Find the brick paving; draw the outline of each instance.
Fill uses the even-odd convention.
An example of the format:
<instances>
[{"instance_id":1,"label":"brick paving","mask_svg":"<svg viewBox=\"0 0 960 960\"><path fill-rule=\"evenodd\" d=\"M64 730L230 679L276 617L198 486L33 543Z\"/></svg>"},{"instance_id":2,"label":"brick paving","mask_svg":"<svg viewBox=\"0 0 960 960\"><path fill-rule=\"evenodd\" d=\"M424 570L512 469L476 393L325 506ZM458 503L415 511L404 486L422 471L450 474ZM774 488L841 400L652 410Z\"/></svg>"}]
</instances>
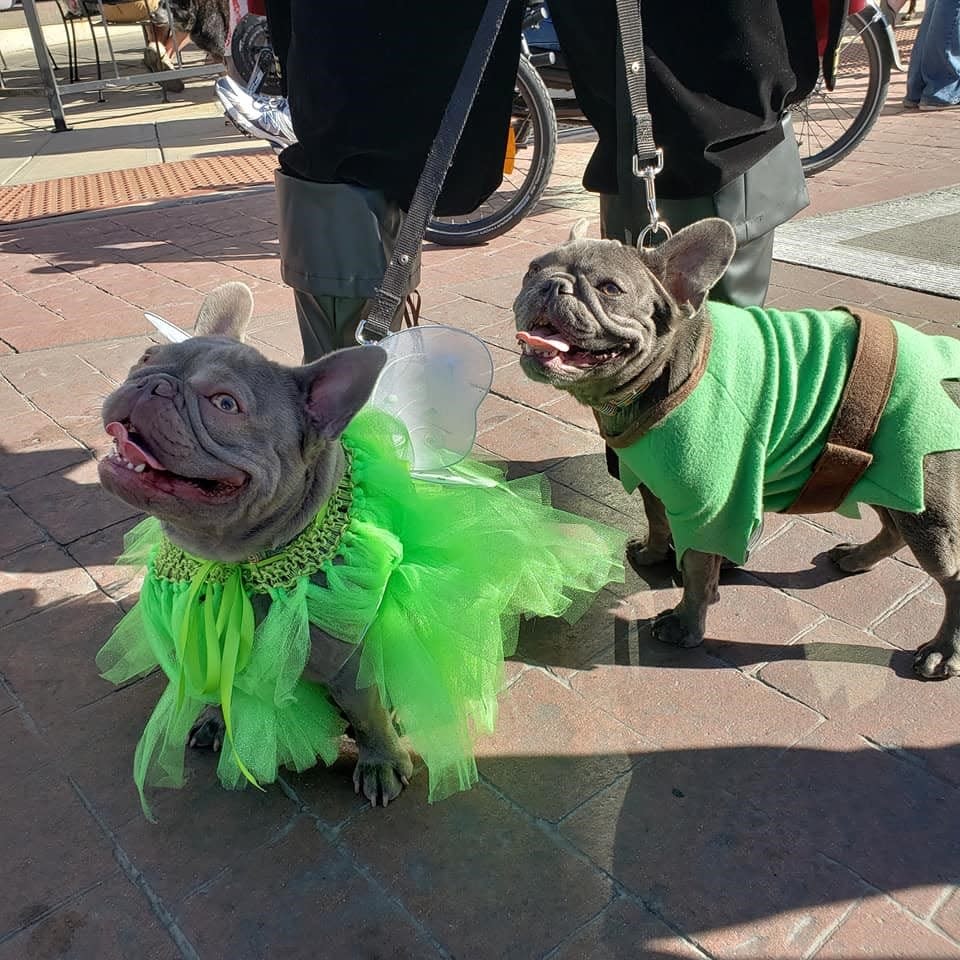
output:
<instances>
[{"instance_id":1,"label":"brick paving","mask_svg":"<svg viewBox=\"0 0 960 960\"><path fill-rule=\"evenodd\" d=\"M772 517L746 568L728 573L704 648L681 652L652 642L645 618L676 601L677 590L666 572L606 589L579 624L531 623L510 665L497 733L478 744L482 782L471 792L428 806L422 774L387 811L368 809L351 792L349 750L333 769L290 775L264 793L221 791L209 755L191 755L187 787L159 798L157 826L142 819L129 772L135 743L161 686L155 675L116 691L97 676L93 656L136 593L136 583L113 563L133 515L99 491L94 460L106 450L98 406L148 342L145 305L178 323L190 324L204 292L226 279L244 279L255 294L254 344L278 361L297 362L298 342L290 293L279 283L273 196L262 194L10 229L0 235L0 764L2 772L0 959L351 957L403 958L921 958L960 957L960 751L956 742L960 681L924 685L910 676L911 650L935 631L943 609L939 594L906 552L862 576L838 578L822 556L831 545L872 528L835 517ZM596 209L574 189L588 147L565 145L544 211L482 249L424 251L425 318L462 326L489 342L497 366L494 392L481 411L478 453L508 462L514 472L547 471L559 504L632 529L643 528L643 509L605 475L600 444L584 411L520 376L508 308L528 259L565 236L577 208ZM960 182L958 117L902 113L892 105L869 141L842 165L811 182L814 213ZM957 335L959 302L778 263L770 301L783 306L859 304L881 309L927 331Z\"/></svg>"}]
</instances>

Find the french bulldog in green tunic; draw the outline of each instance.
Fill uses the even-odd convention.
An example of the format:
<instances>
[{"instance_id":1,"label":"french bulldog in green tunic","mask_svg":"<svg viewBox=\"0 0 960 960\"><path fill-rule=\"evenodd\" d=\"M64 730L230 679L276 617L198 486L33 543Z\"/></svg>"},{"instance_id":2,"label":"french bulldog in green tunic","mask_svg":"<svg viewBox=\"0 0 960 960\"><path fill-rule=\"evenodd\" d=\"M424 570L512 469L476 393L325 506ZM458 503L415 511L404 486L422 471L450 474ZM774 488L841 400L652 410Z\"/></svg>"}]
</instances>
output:
<instances>
[{"instance_id":1,"label":"french bulldog in green tunic","mask_svg":"<svg viewBox=\"0 0 960 960\"><path fill-rule=\"evenodd\" d=\"M531 379L553 385L593 409L601 431L619 458L620 478L629 493L639 488L648 518L648 533L628 542L627 558L636 571L674 556L683 576L683 597L675 609L658 614L651 627L657 640L687 648L703 642L708 607L717 600L721 562L743 563L764 511L785 512L796 499L822 452L846 383L857 342L857 320L844 310L783 312L771 309L733 307L708 301L708 293L725 271L735 250L735 234L725 221L711 218L686 227L657 248L639 250L616 241L586 239L585 220L577 225L566 243L532 261L513 306L523 369ZM915 671L921 678L940 679L960 675L960 340L927 336L896 322L896 366L890 395L871 444L872 463L837 509L842 514L858 518L860 503L874 507L883 527L869 542L834 546L829 556L845 573L865 572L906 545L945 592L946 611L939 633L916 652Z\"/></svg>"}]
</instances>

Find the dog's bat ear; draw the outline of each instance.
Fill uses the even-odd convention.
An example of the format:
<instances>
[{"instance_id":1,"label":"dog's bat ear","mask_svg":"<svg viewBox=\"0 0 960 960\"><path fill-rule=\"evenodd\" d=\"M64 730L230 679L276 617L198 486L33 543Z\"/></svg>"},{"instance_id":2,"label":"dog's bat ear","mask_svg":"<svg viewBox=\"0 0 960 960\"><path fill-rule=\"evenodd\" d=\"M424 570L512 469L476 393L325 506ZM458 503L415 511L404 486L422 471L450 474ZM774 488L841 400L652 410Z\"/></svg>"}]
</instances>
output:
<instances>
[{"instance_id":1,"label":"dog's bat ear","mask_svg":"<svg viewBox=\"0 0 960 960\"><path fill-rule=\"evenodd\" d=\"M308 365L298 369L297 374L304 391L307 416L320 436L329 440L336 439L369 399L387 359L387 352L379 346L366 345L335 351Z\"/></svg>"},{"instance_id":2,"label":"dog's bat ear","mask_svg":"<svg viewBox=\"0 0 960 960\"><path fill-rule=\"evenodd\" d=\"M572 242L586 237L590 226L591 221L587 218L582 218L575 222L569 234L567 242Z\"/></svg>"},{"instance_id":3,"label":"dog's bat ear","mask_svg":"<svg viewBox=\"0 0 960 960\"><path fill-rule=\"evenodd\" d=\"M684 228L646 255L646 251L641 251L649 267L677 303L681 305L689 303L695 310L699 309L711 289L724 274L736 250L736 237L731 225L721 218L711 218L696 222Z\"/></svg>"},{"instance_id":4,"label":"dog's bat ear","mask_svg":"<svg viewBox=\"0 0 960 960\"><path fill-rule=\"evenodd\" d=\"M245 284L238 282L229 282L216 288L207 295L201 307L195 327L195 336L225 336L242 342L253 311L254 304L252 292Z\"/></svg>"}]
</instances>

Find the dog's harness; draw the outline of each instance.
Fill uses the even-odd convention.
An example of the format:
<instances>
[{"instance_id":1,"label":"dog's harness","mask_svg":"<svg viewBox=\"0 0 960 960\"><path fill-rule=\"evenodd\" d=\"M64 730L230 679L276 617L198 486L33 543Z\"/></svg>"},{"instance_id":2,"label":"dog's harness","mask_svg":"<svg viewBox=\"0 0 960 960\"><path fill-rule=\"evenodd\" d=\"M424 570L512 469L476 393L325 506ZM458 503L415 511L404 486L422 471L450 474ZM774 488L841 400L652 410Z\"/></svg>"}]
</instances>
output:
<instances>
[{"instance_id":1,"label":"dog's harness","mask_svg":"<svg viewBox=\"0 0 960 960\"><path fill-rule=\"evenodd\" d=\"M897 335L890 318L867 311L854 311L839 306L858 321L857 346L838 409L834 417L825 447L797 498L784 512L792 514L833 512L840 506L874 460L870 447L890 394L896 369L897 355Z\"/></svg>"}]
</instances>

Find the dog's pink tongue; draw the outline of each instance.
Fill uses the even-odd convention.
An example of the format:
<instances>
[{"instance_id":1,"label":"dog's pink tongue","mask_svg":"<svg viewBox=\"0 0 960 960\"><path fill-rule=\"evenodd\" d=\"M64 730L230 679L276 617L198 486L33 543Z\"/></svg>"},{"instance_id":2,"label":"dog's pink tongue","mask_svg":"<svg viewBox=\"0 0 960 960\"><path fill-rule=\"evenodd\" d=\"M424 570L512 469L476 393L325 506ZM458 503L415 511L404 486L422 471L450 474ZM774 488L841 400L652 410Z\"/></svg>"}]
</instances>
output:
<instances>
[{"instance_id":1,"label":"dog's pink tongue","mask_svg":"<svg viewBox=\"0 0 960 960\"><path fill-rule=\"evenodd\" d=\"M529 332L521 331L516 334L517 341L528 345L536 349L545 350L555 350L559 352L569 352L571 348L569 343L557 335L554 331L545 329L538 329Z\"/></svg>"},{"instance_id":2,"label":"dog's pink tongue","mask_svg":"<svg viewBox=\"0 0 960 960\"><path fill-rule=\"evenodd\" d=\"M135 466L144 465L149 466L153 469L162 471L166 469L151 455L145 451L130 439L126 428L120 422L111 422L106 427L106 431L115 441L120 455Z\"/></svg>"}]
</instances>

